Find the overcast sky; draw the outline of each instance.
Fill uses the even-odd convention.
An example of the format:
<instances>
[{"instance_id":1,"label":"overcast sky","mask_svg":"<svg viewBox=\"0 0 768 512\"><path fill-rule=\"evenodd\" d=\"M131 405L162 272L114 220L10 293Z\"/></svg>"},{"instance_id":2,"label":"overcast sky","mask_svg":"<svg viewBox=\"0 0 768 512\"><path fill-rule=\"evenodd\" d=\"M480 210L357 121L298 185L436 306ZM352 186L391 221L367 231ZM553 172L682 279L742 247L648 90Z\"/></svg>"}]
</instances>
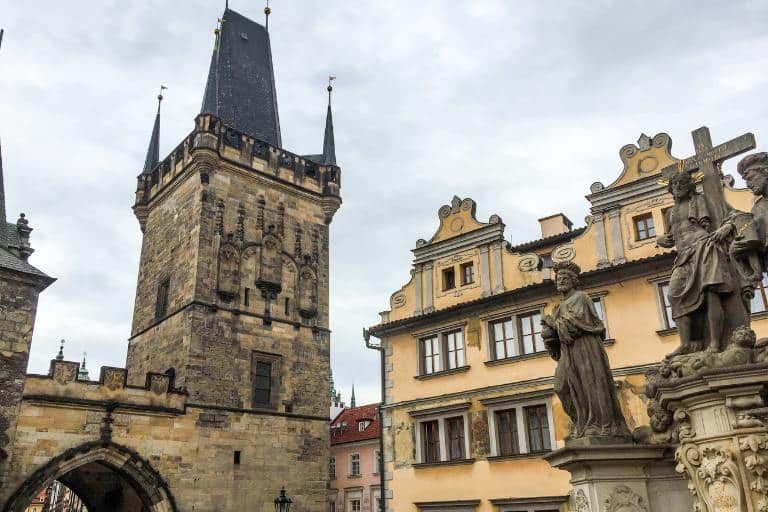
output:
<instances>
[{"instance_id":1,"label":"overcast sky","mask_svg":"<svg viewBox=\"0 0 768 512\"><path fill-rule=\"evenodd\" d=\"M593 181L611 182L620 172L619 148L645 134L670 133L678 157L691 154L690 130L709 125L715 144L752 130L761 148L768 115L768 5L764 2L660 2L448 0L273 0L270 25L284 146L299 154L321 152L328 73L336 75L334 106L337 158L343 170L343 204L331 227L331 295L332 363L335 380L347 399L354 381L359 403L378 400L378 354L364 348L361 328L376 323L392 292L408 281L412 250L418 238L430 238L438 224L436 211L455 195L475 198L481 221L497 212L507 224L507 239L517 243L539 237L538 218L561 210L580 226L589 208L584 197ZM161 158L191 130L201 102L217 18L225 0L36 1L0 0L0 27L7 29L0 56L0 119L9 221L25 211L34 229L32 263L59 280L41 295L29 371L45 372L63 337L69 360L87 353L92 377L101 365L124 366L142 234L130 208L146 151L159 84L168 86L162 119ZM231 8L262 22L261 1L230 0ZM734 160L724 170L734 174Z\"/></svg>"}]
</instances>

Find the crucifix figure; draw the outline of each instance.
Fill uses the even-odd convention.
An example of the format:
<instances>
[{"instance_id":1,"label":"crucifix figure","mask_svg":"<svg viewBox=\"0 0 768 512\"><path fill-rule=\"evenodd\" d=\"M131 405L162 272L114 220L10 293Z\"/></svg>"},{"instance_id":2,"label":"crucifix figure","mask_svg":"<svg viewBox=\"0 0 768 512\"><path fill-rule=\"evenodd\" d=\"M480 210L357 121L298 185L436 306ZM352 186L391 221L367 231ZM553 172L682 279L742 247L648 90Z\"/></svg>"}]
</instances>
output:
<instances>
[{"instance_id":1,"label":"crucifix figure","mask_svg":"<svg viewBox=\"0 0 768 512\"><path fill-rule=\"evenodd\" d=\"M681 340L681 346L669 356L701 351L719 352L725 348L725 343L736 328L749 325L748 307L745 298L751 291L751 284L746 282L729 255L728 246L738 228L735 222L735 211L725 200L723 191L721 165L723 161L755 148L755 138L750 132L713 148L708 128L703 127L692 132L696 154L664 169L659 183L666 184L676 203L667 213L668 232L656 240L661 247L676 247L678 254L674 263L669 285L669 300ZM700 182L702 190L699 194L696 184Z\"/></svg>"}]
</instances>

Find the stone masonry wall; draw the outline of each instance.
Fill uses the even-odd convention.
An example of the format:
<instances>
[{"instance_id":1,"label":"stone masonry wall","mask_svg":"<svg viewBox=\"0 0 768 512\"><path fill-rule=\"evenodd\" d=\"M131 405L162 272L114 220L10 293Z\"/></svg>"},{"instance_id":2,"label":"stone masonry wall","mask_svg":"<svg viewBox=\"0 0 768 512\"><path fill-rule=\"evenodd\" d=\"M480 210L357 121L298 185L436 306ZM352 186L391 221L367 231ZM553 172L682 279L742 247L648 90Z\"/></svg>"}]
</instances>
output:
<instances>
[{"instance_id":1,"label":"stone masonry wall","mask_svg":"<svg viewBox=\"0 0 768 512\"><path fill-rule=\"evenodd\" d=\"M9 476L5 452L13 445L29 355L29 350L38 302L38 293L32 283L25 283L17 276L4 272L0 277L0 330L3 334L0 338L0 399L0 489Z\"/></svg>"},{"instance_id":2,"label":"stone masonry wall","mask_svg":"<svg viewBox=\"0 0 768 512\"><path fill-rule=\"evenodd\" d=\"M297 509L303 512L324 512L327 481L327 425L326 421L188 407L185 414L156 413L116 410L114 414L112 441L135 451L165 479L180 511L229 511L250 510L262 512L273 510L272 502L284 484ZM22 405L17 438L10 455L14 470L7 485L0 488L0 503L4 502L33 472L52 458L71 448L99 439L99 430L105 411L98 408L68 407L40 402L33 403L26 401ZM234 454L236 450L241 452L240 465L234 464Z\"/></svg>"}]
</instances>

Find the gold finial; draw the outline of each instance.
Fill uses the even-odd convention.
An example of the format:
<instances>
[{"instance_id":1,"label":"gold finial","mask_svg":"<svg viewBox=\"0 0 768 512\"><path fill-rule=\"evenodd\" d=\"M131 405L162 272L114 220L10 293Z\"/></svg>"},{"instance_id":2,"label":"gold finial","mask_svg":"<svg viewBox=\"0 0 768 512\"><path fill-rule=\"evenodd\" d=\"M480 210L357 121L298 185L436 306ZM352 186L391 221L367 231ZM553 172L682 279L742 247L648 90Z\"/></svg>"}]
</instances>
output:
<instances>
[{"instance_id":1,"label":"gold finial","mask_svg":"<svg viewBox=\"0 0 768 512\"><path fill-rule=\"evenodd\" d=\"M269 6L269 0L266 0L266 5L264 9L265 17L265 27L268 33L269 25L269 16L271 13L271 9Z\"/></svg>"}]
</instances>

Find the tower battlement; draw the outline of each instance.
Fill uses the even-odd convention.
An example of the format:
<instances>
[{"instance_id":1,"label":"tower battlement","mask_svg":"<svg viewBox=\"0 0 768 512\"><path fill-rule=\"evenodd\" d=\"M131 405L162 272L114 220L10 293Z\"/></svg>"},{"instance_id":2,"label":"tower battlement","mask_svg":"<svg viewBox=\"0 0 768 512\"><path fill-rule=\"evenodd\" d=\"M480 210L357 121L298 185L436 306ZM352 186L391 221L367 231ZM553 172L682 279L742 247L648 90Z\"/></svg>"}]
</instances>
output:
<instances>
[{"instance_id":1,"label":"tower battlement","mask_svg":"<svg viewBox=\"0 0 768 512\"><path fill-rule=\"evenodd\" d=\"M215 152L221 160L299 189L331 200L329 206L335 204L334 212L340 204L341 170L337 165L321 165L322 155L298 155L262 141L253 138L225 124L218 118L208 113L197 116L195 129L165 158L157 163L150 172L140 174L137 179L136 202L133 208L143 229L148 207L154 198L186 171L194 161L195 152L202 149Z\"/></svg>"}]
</instances>

